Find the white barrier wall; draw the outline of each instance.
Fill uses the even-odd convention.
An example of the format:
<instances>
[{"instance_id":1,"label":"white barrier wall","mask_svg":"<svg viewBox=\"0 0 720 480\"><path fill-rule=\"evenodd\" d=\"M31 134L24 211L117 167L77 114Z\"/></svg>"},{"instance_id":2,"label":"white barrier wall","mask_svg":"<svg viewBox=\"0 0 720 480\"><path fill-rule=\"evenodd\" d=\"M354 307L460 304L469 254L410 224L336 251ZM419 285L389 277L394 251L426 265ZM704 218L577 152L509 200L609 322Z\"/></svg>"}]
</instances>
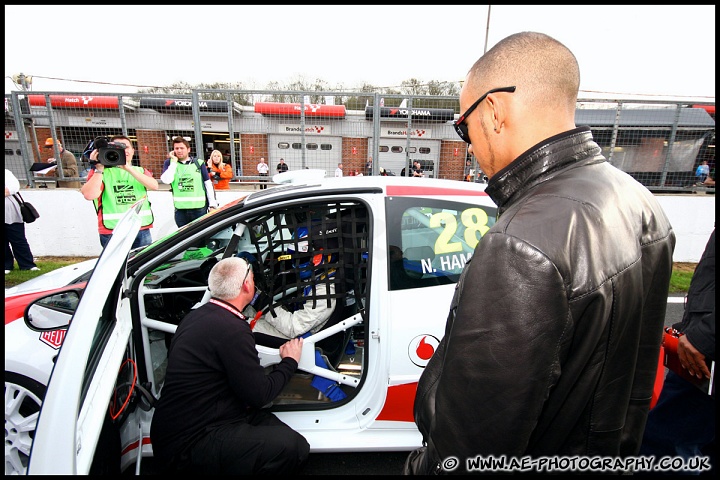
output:
<instances>
[{"instance_id":1,"label":"white barrier wall","mask_svg":"<svg viewBox=\"0 0 720 480\"><path fill-rule=\"evenodd\" d=\"M31 224L26 224L26 235L35 256L72 256L95 257L100 255L101 249L97 228L97 216L92 202L84 199L78 189L22 189L23 199L32 203L40 213L40 218ZM677 262L698 262L715 223L715 195L699 194L669 194L656 196L670 219L676 234L677 241L673 259ZM148 192L155 218L154 226L151 231L153 240L161 238L176 229L170 190L162 190ZM248 190L217 191L217 197L221 205L246 194Z\"/></svg>"}]
</instances>

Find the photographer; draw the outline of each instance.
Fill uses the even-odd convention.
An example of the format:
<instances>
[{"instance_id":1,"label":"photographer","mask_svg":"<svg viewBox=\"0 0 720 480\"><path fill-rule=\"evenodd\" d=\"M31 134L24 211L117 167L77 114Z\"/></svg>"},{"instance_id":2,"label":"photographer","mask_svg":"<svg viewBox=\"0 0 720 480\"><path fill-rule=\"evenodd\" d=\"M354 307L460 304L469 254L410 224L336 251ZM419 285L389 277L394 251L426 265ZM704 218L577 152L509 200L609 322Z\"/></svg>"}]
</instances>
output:
<instances>
[{"instance_id":1,"label":"photographer","mask_svg":"<svg viewBox=\"0 0 720 480\"><path fill-rule=\"evenodd\" d=\"M132 246L134 248L149 245L152 241L150 230L153 225L153 216L147 190L158 190L158 182L153 177L152 172L142 167L132 166L134 151L131 140L123 135L114 135L108 144L106 139L101 138L95 139L95 147L89 155L90 162L95 167L89 172L87 181L80 190L85 199L93 201L98 217L98 228L101 246L105 247L112 236L113 230L124 213L135 203L142 198L146 198L141 210L143 220L141 228Z\"/></svg>"}]
</instances>

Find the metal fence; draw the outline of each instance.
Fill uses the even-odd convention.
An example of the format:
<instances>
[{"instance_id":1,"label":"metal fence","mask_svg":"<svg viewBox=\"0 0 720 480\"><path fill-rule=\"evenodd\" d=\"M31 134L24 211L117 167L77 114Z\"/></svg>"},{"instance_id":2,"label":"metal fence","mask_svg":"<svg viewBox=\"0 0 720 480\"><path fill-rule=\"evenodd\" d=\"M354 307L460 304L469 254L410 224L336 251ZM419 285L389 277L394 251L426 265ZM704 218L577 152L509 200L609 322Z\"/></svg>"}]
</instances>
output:
<instances>
[{"instance_id":1,"label":"metal fence","mask_svg":"<svg viewBox=\"0 0 720 480\"><path fill-rule=\"evenodd\" d=\"M249 90L194 90L188 95L39 92L14 92L5 96L5 165L22 181L32 188L59 179L85 181L90 164L83 154L89 142L97 137L124 134L132 140L136 152L134 162L147 168L158 178L175 136L182 136L190 142L192 155L206 161L213 150L219 150L235 172L234 184L260 179L256 168L260 158L266 158L272 176L281 157L290 169L323 168L330 177L341 163L344 174L403 174L414 161L419 161L427 177L465 180L469 161L473 181L483 181L475 159L467 154L466 144L456 136L452 123L459 113L458 97L397 95L357 92L328 92ZM627 100L579 99L576 112L576 125L588 125L609 161L654 191L685 191L697 187L696 167L707 160L714 179L715 153L715 104ZM61 153L58 143L78 158L79 177L68 177L58 163L56 178L48 179L33 172ZM52 148L44 148L48 137L54 139Z\"/></svg>"}]
</instances>

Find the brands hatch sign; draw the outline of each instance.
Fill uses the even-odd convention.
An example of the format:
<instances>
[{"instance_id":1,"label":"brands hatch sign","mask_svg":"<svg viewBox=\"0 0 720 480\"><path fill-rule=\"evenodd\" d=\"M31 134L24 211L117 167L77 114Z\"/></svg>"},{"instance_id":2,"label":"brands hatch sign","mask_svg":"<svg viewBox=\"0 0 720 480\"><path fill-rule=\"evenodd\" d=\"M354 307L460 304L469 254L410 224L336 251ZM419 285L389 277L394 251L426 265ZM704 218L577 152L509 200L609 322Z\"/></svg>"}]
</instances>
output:
<instances>
[{"instance_id":1,"label":"brands hatch sign","mask_svg":"<svg viewBox=\"0 0 720 480\"><path fill-rule=\"evenodd\" d=\"M412 108L412 109L401 107L380 107L380 118L407 120L409 116L412 120L417 120L439 122L454 121L454 109L422 108ZM371 106L365 106L365 116L368 121L373 118L375 107Z\"/></svg>"}]
</instances>

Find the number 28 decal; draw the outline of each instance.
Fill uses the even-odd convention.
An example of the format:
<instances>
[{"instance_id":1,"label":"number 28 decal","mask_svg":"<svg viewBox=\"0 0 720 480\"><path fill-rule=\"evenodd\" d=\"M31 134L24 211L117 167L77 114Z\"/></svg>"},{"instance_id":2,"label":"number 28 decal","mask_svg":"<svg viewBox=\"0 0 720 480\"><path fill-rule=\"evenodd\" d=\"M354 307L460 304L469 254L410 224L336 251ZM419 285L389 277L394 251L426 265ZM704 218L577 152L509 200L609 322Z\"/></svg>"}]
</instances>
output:
<instances>
[{"instance_id":1,"label":"number 28 decal","mask_svg":"<svg viewBox=\"0 0 720 480\"><path fill-rule=\"evenodd\" d=\"M462 251L462 244L458 241L451 241L457 231L458 227L456 215L449 212L439 212L434 214L430 217L429 224L430 228L443 228L436 240L434 250L436 254L442 254ZM481 208L473 207L462 211L460 215L460 221L465 228L464 235L465 241L470 248L474 249L482 236L489 230L487 213Z\"/></svg>"}]
</instances>

